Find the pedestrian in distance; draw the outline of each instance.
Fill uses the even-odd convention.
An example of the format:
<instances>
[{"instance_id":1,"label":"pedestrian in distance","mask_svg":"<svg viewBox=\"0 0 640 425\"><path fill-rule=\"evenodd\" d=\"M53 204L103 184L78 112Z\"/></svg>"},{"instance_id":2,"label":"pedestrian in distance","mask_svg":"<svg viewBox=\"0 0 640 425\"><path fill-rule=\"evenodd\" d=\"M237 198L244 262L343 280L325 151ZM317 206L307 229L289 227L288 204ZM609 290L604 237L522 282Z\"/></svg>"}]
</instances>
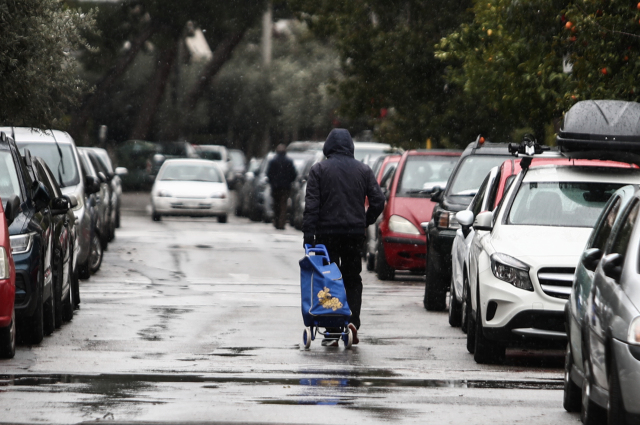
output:
<instances>
[{"instance_id":1,"label":"pedestrian in distance","mask_svg":"<svg viewBox=\"0 0 640 425\"><path fill-rule=\"evenodd\" d=\"M297 173L292 160L286 156L286 146L280 143L276 148L276 155L269 163L267 171L267 175L271 189L271 193L273 202L274 218L274 225L276 229L284 230L285 226L287 209L287 201L290 195L291 186L292 182L297 178Z\"/></svg>"},{"instance_id":2,"label":"pedestrian in distance","mask_svg":"<svg viewBox=\"0 0 640 425\"><path fill-rule=\"evenodd\" d=\"M360 274L362 269L361 253L365 238L365 228L374 223L384 208L385 198L370 167L354 158L354 143L347 129L333 129L328 136L323 147L323 152L327 159L314 165L311 169L308 177L303 220L304 245L322 244L326 246L331 261L337 264L342 274L349 306L352 313L349 326L353 334L353 344L358 344L357 331L360 327L360 317L363 286ZM324 338L323 345L338 345L338 339ZM365 211L365 198L369 199L369 208ZM327 329L328 333L337 331L332 329Z\"/></svg>"}]
</instances>

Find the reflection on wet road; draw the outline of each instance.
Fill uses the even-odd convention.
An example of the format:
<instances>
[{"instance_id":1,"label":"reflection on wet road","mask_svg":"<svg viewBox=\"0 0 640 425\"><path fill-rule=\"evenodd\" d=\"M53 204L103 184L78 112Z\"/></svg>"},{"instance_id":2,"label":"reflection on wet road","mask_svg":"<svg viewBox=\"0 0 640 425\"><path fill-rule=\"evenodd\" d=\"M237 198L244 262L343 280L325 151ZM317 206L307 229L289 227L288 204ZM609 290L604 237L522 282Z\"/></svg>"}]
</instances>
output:
<instances>
[{"instance_id":1,"label":"reflection on wet road","mask_svg":"<svg viewBox=\"0 0 640 425\"><path fill-rule=\"evenodd\" d=\"M82 304L74 319L38 346L19 346L15 359L0 362L0 423L71 423L105 421L112 423L219 423L227 421L260 423L429 422L438 423L509 424L525 420L528 424L575 423L578 417L562 410L562 351L510 350L505 366L477 365L466 351L464 334L448 326L446 313L427 313L422 306L422 277L401 273L395 282L379 282L373 274L363 271L365 289L360 344L352 349L322 347L316 340L308 351L300 348L302 333L298 278L302 235L292 230L277 233L270 225L232 218L227 225L206 219L167 219L155 224L143 211L129 208L124 215L123 224L105 256L101 272L81 284Z\"/></svg>"}]
</instances>

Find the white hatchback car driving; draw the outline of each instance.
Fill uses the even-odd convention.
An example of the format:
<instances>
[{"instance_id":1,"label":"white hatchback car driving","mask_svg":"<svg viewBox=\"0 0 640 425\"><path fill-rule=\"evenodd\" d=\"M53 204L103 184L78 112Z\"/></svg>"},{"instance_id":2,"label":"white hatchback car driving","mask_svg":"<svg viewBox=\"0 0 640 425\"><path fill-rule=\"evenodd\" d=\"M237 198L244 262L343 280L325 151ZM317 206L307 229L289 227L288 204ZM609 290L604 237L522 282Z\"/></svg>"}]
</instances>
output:
<instances>
[{"instance_id":1,"label":"white hatchback car driving","mask_svg":"<svg viewBox=\"0 0 640 425\"><path fill-rule=\"evenodd\" d=\"M615 190L628 183L640 183L640 169L627 164L609 161L581 160L560 158L543 160L536 165L535 158L530 167L521 172L494 212L487 211L477 215L473 225L476 230L491 230L472 242L469 254L469 299L471 310L468 320L467 347L478 363L498 363L503 361L507 343L530 341L550 341L566 342L564 307L570 294L574 271L592 228L603 207Z\"/></svg>"}]
</instances>

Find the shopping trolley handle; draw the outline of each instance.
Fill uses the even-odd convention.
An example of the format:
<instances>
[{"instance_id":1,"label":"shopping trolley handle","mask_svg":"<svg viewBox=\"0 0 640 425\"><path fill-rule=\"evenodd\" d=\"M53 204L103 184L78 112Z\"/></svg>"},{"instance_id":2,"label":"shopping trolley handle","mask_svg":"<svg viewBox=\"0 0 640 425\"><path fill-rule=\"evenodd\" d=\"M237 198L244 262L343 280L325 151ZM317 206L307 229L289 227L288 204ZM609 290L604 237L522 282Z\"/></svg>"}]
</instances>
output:
<instances>
[{"instance_id":1,"label":"shopping trolley handle","mask_svg":"<svg viewBox=\"0 0 640 425\"><path fill-rule=\"evenodd\" d=\"M327 261L329 261L329 255L325 245L321 244L316 244L318 245L313 246L309 244L305 244L304 246L305 250L305 255L309 255L312 253L326 257Z\"/></svg>"}]
</instances>

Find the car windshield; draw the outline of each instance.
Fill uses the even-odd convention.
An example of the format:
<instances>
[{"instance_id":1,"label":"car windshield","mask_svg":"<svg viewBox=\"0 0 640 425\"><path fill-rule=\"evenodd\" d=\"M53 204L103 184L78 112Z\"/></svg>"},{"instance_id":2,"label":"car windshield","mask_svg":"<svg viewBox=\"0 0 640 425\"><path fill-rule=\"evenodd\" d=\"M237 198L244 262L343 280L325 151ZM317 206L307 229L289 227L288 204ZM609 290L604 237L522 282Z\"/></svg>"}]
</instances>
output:
<instances>
[{"instance_id":1,"label":"car windshield","mask_svg":"<svg viewBox=\"0 0 640 425\"><path fill-rule=\"evenodd\" d=\"M69 144L39 143L20 142L18 144L23 154L25 149L29 150L33 156L41 157L46 163L62 188L79 184L80 180L79 174L75 160L73 150L73 146Z\"/></svg>"},{"instance_id":2,"label":"car windshield","mask_svg":"<svg viewBox=\"0 0 640 425\"><path fill-rule=\"evenodd\" d=\"M212 164L196 164L174 163L167 163L158 179L164 181L192 181L215 182L222 182L222 178L217 168Z\"/></svg>"},{"instance_id":3,"label":"car windshield","mask_svg":"<svg viewBox=\"0 0 640 425\"><path fill-rule=\"evenodd\" d=\"M0 161L3 165L0 169L0 199L6 202L9 197L16 194L18 197L22 198L19 182L14 162L10 152L8 151L0 151Z\"/></svg>"},{"instance_id":4,"label":"car windshield","mask_svg":"<svg viewBox=\"0 0 640 425\"><path fill-rule=\"evenodd\" d=\"M456 156L449 156L417 155L407 157L398 186L396 190L396 195L405 197L418 196L426 196L436 186L445 187L447 181L459 158Z\"/></svg>"},{"instance_id":5,"label":"car windshield","mask_svg":"<svg viewBox=\"0 0 640 425\"><path fill-rule=\"evenodd\" d=\"M529 182L521 184L508 216L510 224L548 226L573 227L593 227L601 211L605 204L613 194L623 184L607 183L575 182Z\"/></svg>"},{"instance_id":6,"label":"car windshield","mask_svg":"<svg viewBox=\"0 0 640 425\"><path fill-rule=\"evenodd\" d=\"M503 163L507 158L503 156L470 155L463 159L455 175L448 194L462 196L474 196L490 169Z\"/></svg>"}]
</instances>

